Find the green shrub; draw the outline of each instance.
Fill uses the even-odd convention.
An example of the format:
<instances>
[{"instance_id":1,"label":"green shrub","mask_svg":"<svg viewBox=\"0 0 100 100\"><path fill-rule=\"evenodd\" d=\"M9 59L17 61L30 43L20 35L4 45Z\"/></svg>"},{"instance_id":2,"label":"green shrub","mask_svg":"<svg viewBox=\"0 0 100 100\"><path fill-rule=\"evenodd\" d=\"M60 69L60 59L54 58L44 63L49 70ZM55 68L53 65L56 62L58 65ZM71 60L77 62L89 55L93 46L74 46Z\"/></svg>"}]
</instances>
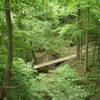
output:
<instances>
[{"instance_id":1,"label":"green shrub","mask_svg":"<svg viewBox=\"0 0 100 100\"><path fill-rule=\"evenodd\" d=\"M75 42L73 41L69 41L69 45L72 46L76 45L75 44Z\"/></svg>"},{"instance_id":2,"label":"green shrub","mask_svg":"<svg viewBox=\"0 0 100 100\"><path fill-rule=\"evenodd\" d=\"M82 85L78 85L74 82L78 81L80 81L83 79L79 77L78 77L74 70L71 69L69 65L65 65L61 66L58 68L46 74L41 74L38 76L34 73L36 73L36 70L33 70L31 67L31 66L25 64L25 62L21 59L19 58L14 60L14 65L11 82L10 86L11 85L16 85L24 83L27 85L22 87L21 87L17 89L8 89L7 93L7 97L11 100L83 100L87 97L88 93Z\"/></svg>"}]
</instances>

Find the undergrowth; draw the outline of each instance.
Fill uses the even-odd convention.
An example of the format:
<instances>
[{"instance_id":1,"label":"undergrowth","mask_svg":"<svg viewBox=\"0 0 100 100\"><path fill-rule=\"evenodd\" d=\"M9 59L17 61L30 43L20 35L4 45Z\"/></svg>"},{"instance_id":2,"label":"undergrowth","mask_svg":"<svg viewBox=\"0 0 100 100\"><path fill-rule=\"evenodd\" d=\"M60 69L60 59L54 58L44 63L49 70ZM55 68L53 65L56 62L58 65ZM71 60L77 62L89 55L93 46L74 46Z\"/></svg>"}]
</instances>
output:
<instances>
[{"instance_id":1,"label":"undergrowth","mask_svg":"<svg viewBox=\"0 0 100 100\"><path fill-rule=\"evenodd\" d=\"M6 93L8 98L10 98L10 100L85 100L85 98L89 95L89 91L86 90L84 85L80 84L82 85L78 84L78 83L84 80L84 78L79 77L75 72L70 66L66 64L58 67L57 69L49 71L49 73L47 74L42 74L44 73L37 75L37 71L32 69L31 66L25 64L23 60L21 59L15 59L14 64L13 72L12 75L12 79L10 85L16 85L24 83L27 85L16 89L8 89L7 93Z\"/></svg>"}]
</instances>

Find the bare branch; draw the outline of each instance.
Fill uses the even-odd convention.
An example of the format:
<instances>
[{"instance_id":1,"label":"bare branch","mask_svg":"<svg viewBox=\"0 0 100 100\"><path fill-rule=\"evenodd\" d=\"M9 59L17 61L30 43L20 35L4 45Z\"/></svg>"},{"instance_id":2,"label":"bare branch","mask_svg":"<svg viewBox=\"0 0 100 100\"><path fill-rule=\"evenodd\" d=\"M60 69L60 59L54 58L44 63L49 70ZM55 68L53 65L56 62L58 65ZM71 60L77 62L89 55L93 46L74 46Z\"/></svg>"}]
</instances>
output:
<instances>
[{"instance_id":1,"label":"bare branch","mask_svg":"<svg viewBox=\"0 0 100 100\"><path fill-rule=\"evenodd\" d=\"M23 86L26 86L26 84L19 84L21 85L13 86L0 86L0 89L4 88L7 89L12 89L19 88Z\"/></svg>"}]
</instances>

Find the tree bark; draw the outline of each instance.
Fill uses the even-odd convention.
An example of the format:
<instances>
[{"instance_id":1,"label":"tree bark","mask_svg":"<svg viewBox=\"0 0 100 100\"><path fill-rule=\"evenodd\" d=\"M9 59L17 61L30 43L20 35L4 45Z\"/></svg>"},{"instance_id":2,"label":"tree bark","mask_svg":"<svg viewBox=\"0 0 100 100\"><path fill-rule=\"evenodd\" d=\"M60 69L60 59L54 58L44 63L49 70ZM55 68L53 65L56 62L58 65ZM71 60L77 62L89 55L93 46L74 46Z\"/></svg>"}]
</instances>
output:
<instances>
[{"instance_id":1,"label":"tree bark","mask_svg":"<svg viewBox=\"0 0 100 100\"><path fill-rule=\"evenodd\" d=\"M77 59L80 59L80 40L81 39L77 38Z\"/></svg>"},{"instance_id":2,"label":"tree bark","mask_svg":"<svg viewBox=\"0 0 100 100\"><path fill-rule=\"evenodd\" d=\"M100 60L100 39L98 39L98 63Z\"/></svg>"},{"instance_id":3,"label":"tree bark","mask_svg":"<svg viewBox=\"0 0 100 100\"><path fill-rule=\"evenodd\" d=\"M10 0L4 0L4 2L5 13L6 21L7 32L8 38L8 52L7 65L5 72L5 75L3 83L3 87L8 86L10 80L11 74L12 65L13 61L13 49L12 36L12 27L11 18L10 9L10 5L9 7ZM0 92L0 100L3 100L6 89L4 88L2 88Z\"/></svg>"},{"instance_id":4,"label":"tree bark","mask_svg":"<svg viewBox=\"0 0 100 100\"><path fill-rule=\"evenodd\" d=\"M94 46L93 55L92 66L94 66L95 60L95 59L96 47L95 43L94 42Z\"/></svg>"},{"instance_id":5,"label":"tree bark","mask_svg":"<svg viewBox=\"0 0 100 100\"><path fill-rule=\"evenodd\" d=\"M80 45L81 47L80 40L80 36L78 36L77 39L77 59L81 59L80 54L81 50L80 52L81 48ZM77 16L78 14L77 19L77 23L79 27L80 25L80 21L79 23L80 19L80 5L79 4L77 5L78 9Z\"/></svg>"},{"instance_id":6,"label":"tree bark","mask_svg":"<svg viewBox=\"0 0 100 100\"><path fill-rule=\"evenodd\" d=\"M4 34L0 33L0 60L2 63L2 44L3 46L2 39L3 35Z\"/></svg>"},{"instance_id":7,"label":"tree bark","mask_svg":"<svg viewBox=\"0 0 100 100\"><path fill-rule=\"evenodd\" d=\"M86 33L86 49L85 62L85 66L87 70L88 67L88 33Z\"/></svg>"},{"instance_id":8,"label":"tree bark","mask_svg":"<svg viewBox=\"0 0 100 100\"><path fill-rule=\"evenodd\" d=\"M87 72L88 66L88 60L89 56L88 52L89 42L89 32L88 29L85 35L86 37L85 36L86 42L86 50L85 63L85 68ZM87 28L89 28L89 18L90 12L90 8L88 8L87 16L88 14L87 19L87 26L88 24Z\"/></svg>"},{"instance_id":9,"label":"tree bark","mask_svg":"<svg viewBox=\"0 0 100 100\"><path fill-rule=\"evenodd\" d=\"M32 69L33 67L36 63L37 59L36 61L36 57L33 49L31 49L32 59L31 63L32 65ZM32 43L33 42L29 41L31 47L32 47Z\"/></svg>"}]
</instances>

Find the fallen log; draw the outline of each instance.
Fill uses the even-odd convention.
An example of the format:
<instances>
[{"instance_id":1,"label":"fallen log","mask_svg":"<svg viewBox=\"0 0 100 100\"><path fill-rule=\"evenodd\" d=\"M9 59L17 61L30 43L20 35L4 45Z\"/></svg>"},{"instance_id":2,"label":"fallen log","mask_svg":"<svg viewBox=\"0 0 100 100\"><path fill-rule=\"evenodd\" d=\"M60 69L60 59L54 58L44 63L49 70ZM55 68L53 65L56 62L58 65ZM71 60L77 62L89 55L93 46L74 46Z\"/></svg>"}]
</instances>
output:
<instances>
[{"instance_id":1,"label":"fallen log","mask_svg":"<svg viewBox=\"0 0 100 100\"><path fill-rule=\"evenodd\" d=\"M62 62L67 61L71 59L76 58L76 54L73 55L61 58L54 60L46 62L41 64L35 65L34 64L33 69L36 69L48 66L54 64ZM85 50L83 50L82 53L85 53ZM93 49L89 49L89 51L91 50Z\"/></svg>"},{"instance_id":2,"label":"fallen log","mask_svg":"<svg viewBox=\"0 0 100 100\"><path fill-rule=\"evenodd\" d=\"M71 55L73 56L69 56L61 58L51 61L46 62L42 64L36 65L35 64L33 68L36 69L43 67L44 67L54 64L58 63L63 62L76 57L76 55Z\"/></svg>"}]
</instances>

